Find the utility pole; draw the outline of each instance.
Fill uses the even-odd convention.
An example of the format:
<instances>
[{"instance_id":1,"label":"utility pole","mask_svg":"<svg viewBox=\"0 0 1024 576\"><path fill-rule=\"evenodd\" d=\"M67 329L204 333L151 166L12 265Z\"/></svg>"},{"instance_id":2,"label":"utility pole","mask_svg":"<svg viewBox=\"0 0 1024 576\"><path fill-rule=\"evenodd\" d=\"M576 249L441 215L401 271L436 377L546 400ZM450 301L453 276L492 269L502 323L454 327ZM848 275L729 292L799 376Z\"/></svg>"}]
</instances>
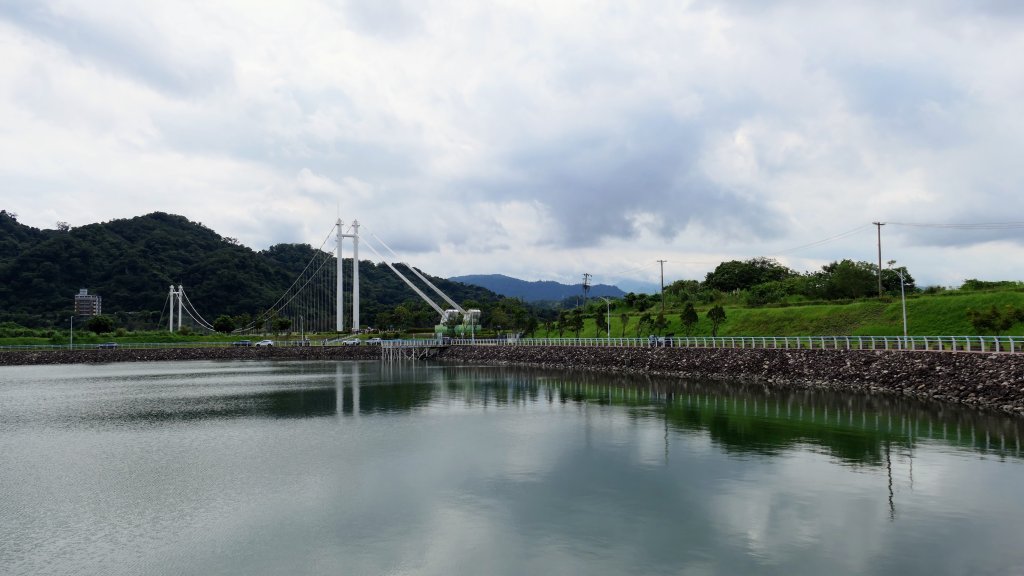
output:
<instances>
[{"instance_id":1,"label":"utility pole","mask_svg":"<svg viewBox=\"0 0 1024 576\"><path fill-rule=\"evenodd\" d=\"M881 241L881 234L880 236L881 226L886 224L883 222L873 222L872 224L877 226L878 264L878 293L880 298L883 294L882 287L882 264Z\"/></svg>"},{"instance_id":2,"label":"utility pole","mask_svg":"<svg viewBox=\"0 0 1024 576\"><path fill-rule=\"evenodd\" d=\"M583 273L583 282L582 286L584 299L584 307L586 307L588 295L590 287L590 279L592 275L588 273Z\"/></svg>"},{"instance_id":3,"label":"utility pole","mask_svg":"<svg viewBox=\"0 0 1024 576\"><path fill-rule=\"evenodd\" d=\"M665 310L664 289L664 264L668 260L658 260L661 268L661 300L662 314Z\"/></svg>"}]
</instances>

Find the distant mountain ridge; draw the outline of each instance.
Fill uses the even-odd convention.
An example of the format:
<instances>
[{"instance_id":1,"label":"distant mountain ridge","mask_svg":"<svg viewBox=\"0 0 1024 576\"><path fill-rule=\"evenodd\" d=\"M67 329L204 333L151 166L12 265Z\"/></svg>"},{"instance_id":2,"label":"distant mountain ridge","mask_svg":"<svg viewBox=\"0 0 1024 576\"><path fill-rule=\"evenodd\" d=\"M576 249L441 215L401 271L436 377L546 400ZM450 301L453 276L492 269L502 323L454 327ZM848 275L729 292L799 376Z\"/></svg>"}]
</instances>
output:
<instances>
[{"instance_id":1,"label":"distant mountain ridge","mask_svg":"<svg viewBox=\"0 0 1024 576\"><path fill-rule=\"evenodd\" d=\"M559 301L571 297L583 295L582 284L565 284L553 281L527 281L500 274L487 274L485 275L466 275L448 278L452 281L482 287L503 296L519 298L527 302L552 301ZM624 296L625 292L615 286L603 284L591 285L589 292L589 297L597 297L601 296L618 298Z\"/></svg>"}]
</instances>

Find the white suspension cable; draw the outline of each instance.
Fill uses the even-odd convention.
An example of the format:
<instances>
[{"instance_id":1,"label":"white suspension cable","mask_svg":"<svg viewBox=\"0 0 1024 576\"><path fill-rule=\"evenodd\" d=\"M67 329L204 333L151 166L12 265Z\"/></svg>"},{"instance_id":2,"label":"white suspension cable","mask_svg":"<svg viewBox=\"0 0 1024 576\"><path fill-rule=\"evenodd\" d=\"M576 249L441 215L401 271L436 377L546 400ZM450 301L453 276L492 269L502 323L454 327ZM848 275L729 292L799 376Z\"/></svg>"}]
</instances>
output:
<instances>
[{"instance_id":1,"label":"white suspension cable","mask_svg":"<svg viewBox=\"0 0 1024 576\"><path fill-rule=\"evenodd\" d=\"M273 310L280 310L279 305L292 290L303 276L306 271L316 259L318 255L323 253L322 247L327 244L338 225L335 222L318 249L317 247L314 254L304 268L289 287L282 294L275 303L268 308L267 311L257 317L247 328L258 325L261 322L266 320L269 313Z\"/></svg>"},{"instance_id":2,"label":"white suspension cable","mask_svg":"<svg viewBox=\"0 0 1024 576\"><path fill-rule=\"evenodd\" d=\"M201 324L201 326L210 330L214 330L212 324L206 321L191 302L183 287L180 291L186 305L185 309L187 312L189 308L196 313L194 317L190 312L190 316L195 320ZM198 316L198 319L195 317Z\"/></svg>"},{"instance_id":3,"label":"white suspension cable","mask_svg":"<svg viewBox=\"0 0 1024 576\"><path fill-rule=\"evenodd\" d=\"M440 297L464 315L466 312L462 307L449 297L425 277L419 270L402 260L395 251L374 233L372 232L369 234L382 245L402 264L412 271L415 275L429 287Z\"/></svg>"},{"instance_id":4,"label":"white suspension cable","mask_svg":"<svg viewBox=\"0 0 1024 576\"><path fill-rule=\"evenodd\" d=\"M400 272L378 252L368 240L364 238L364 243L400 278L418 295L440 315L444 317L444 310L442 309L425 294L413 283Z\"/></svg>"}]
</instances>

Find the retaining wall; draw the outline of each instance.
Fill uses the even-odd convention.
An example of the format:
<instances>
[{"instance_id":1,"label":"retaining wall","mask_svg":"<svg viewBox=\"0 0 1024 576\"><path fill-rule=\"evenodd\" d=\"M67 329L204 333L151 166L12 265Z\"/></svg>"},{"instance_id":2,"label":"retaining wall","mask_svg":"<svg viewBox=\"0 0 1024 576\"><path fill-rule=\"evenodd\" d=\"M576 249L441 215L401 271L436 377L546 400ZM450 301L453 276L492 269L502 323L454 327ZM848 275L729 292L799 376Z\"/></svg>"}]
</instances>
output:
<instances>
[{"instance_id":1,"label":"retaining wall","mask_svg":"<svg viewBox=\"0 0 1024 576\"><path fill-rule=\"evenodd\" d=\"M760 382L770 386L825 389L892 394L956 403L1024 416L1024 356L1007 354L824 350L664 348L593 348L505 346L451 346L438 356L443 360L463 363L506 364L562 369L581 369L607 372L661 375L700 379L727 379Z\"/></svg>"},{"instance_id":2,"label":"retaining wall","mask_svg":"<svg viewBox=\"0 0 1024 576\"><path fill-rule=\"evenodd\" d=\"M382 356L378 346L312 346L307 347L217 347L134 349L127 348L111 349L24 351L10 351L0 352L0 365L65 364L147 361L223 360L377 360Z\"/></svg>"}]
</instances>

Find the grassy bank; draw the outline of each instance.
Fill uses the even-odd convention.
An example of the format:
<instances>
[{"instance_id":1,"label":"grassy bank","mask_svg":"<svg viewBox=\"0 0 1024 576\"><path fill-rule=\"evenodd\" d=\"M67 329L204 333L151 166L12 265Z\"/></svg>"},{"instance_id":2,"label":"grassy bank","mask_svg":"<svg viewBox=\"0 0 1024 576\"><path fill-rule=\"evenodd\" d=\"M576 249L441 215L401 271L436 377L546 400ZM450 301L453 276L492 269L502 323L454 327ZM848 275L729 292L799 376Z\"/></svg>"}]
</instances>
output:
<instances>
[{"instance_id":1,"label":"grassy bank","mask_svg":"<svg viewBox=\"0 0 1024 576\"><path fill-rule=\"evenodd\" d=\"M727 319L718 329L719 336L762 335L792 336L801 335L897 335L903 332L901 301L897 299L870 299L841 304L819 304L799 306L761 307L754 308L737 305L723 304ZM1001 292L951 292L932 295L917 295L907 299L908 335L963 335L976 334L968 318L968 310L982 310L1009 305L1024 306L1024 292L1005 291ZM635 337L641 313L621 305L611 309L611 336L622 336L621 313L629 314L624 336ZM667 328L662 333L681 335L686 333L680 318L681 308L673 307L666 309ZM699 321L690 334L711 336L712 326L706 314L712 305L696 305ZM595 319L589 317L580 335L584 337L605 336L604 330L598 335ZM1005 333L1009 335L1024 335L1024 325L1018 324ZM543 325L536 335L558 337L557 330L545 331ZM656 317L661 308L656 306L646 311ZM654 332L647 328L639 335L643 336ZM575 335L564 331L563 336Z\"/></svg>"}]
</instances>

